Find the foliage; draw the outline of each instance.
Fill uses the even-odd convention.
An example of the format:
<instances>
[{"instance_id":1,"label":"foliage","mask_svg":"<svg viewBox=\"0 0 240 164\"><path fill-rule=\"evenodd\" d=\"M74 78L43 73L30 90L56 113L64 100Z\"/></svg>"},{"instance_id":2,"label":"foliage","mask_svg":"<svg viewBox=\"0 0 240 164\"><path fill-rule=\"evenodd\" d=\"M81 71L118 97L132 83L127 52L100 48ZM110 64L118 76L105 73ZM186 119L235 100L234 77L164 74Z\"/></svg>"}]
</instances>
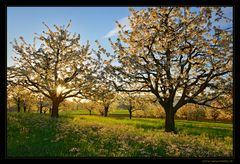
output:
<instances>
[{"instance_id":1,"label":"foliage","mask_svg":"<svg viewBox=\"0 0 240 164\"><path fill-rule=\"evenodd\" d=\"M81 104L81 108L89 111L89 115L93 114L92 113L92 111L96 110L100 110L101 107L99 107L99 104L95 102L91 101L87 101L89 102L85 102Z\"/></svg>"},{"instance_id":2,"label":"foliage","mask_svg":"<svg viewBox=\"0 0 240 164\"><path fill-rule=\"evenodd\" d=\"M220 111L215 109L212 109L210 110L211 116L214 120L215 121L216 121L220 114Z\"/></svg>"},{"instance_id":3,"label":"foliage","mask_svg":"<svg viewBox=\"0 0 240 164\"><path fill-rule=\"evenodd\" d=\"M119 104L117 108L122 109L128 110L129 112L129 117L131 120L132 116L132 113L138 110L144 110L145 108L146 100L145 100L143 95L140 95L136 93L128 93L124 94L121 94L119 98Z\"/></svg>"},{"instance_id":4,"label":"foliage","mask_svg":"<svg viewBox=\"0 0 240 164\"><path fill-rule=\"evenodd\" d=\"M187 119L192 120L196 120L197 122L197 120L205 118L206 115L205 108L197 106L198 107L195 107L188 111L188 114Z\"/></svg>"},{"instance_id":5,"label":"foliage","mask_svg":"<svg viewBox=\"0 0 240 164\"><path fill-rule=\"evenodd\" d=\"M190 120L201 120L205 118L206 116L206 110L208 109L203 107L205 106L200 106L193 104L188 104L184 106L177 112L176 116L178 117L178 118Z\"/></svg>"}]
</instances>

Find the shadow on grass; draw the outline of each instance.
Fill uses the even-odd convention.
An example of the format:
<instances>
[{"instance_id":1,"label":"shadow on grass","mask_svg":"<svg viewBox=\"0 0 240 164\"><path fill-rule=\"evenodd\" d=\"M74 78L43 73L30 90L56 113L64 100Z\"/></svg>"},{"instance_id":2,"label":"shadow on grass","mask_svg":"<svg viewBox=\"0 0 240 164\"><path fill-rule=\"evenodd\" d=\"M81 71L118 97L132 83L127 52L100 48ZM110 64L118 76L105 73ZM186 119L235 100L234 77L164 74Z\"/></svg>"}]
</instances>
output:
<instances>
[{"instance_id":1,"label":"shadow on grass","mask_svg":"<svg viewBox=\"0 0 240 164\"><path fill-rule=\"evenodd\" d=\"M232 137L232 130L230 129L217 129L213 127L199 127L191 124L187 124L185 125L177 126L176 128L178 132L183 133L199 136L198 135L204 134L210 138L213 139L213 138L217 138Z\"/></svg>"}]
</instances>

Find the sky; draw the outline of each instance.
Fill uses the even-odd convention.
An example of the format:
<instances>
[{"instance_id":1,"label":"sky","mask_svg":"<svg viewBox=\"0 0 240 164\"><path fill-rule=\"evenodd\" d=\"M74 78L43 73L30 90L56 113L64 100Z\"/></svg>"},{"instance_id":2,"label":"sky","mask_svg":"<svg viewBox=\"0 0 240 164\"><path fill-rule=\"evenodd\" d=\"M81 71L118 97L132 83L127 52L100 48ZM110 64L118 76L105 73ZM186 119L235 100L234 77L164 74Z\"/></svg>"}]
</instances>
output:
<instances>
[{"instance_id":1,"label":"sky","mask_svg":"<svg viewBox=\"0 0 240 164\"><path fill-rule=\"evenodd\" d=\"M107 49L108 52L113 53L109 43L108 38L116 39L117 30L115 21L119 21L121 24L126 25L126 29L127 27L128 21L127 17L130 13L127 7L8 7L7 10L7 66L13 65L12 58L15 54L10 43L15 38L17 39L21 36L23 36L27 43L33 44L34 33L41 34L46 28L42 22L45 22L52 29L54 24L59 25L67 25L70 19L73 22L69 30L73 34L75 32L81 36L80 43L85 44L89 39L91 48L96 49L95 40L98 40L103 47ZM232 8L225 8L224 11L228 17L232 15ZM136 7L135 9L139 10L144 7Z\"/></svg>"},{"instance_id":2,"label":"sky","mask_svg":"<svg viewBox=\"0 0 240 164\"><path fill-rule=\"evenodd\" d=\"M115 22L123 18L126 19L120 22L127 20L126 18L129 14L128 7L8 7L7 10L7 60L7 65L9 66L13 64L11 58L14 54L11 44L9 42L13 41L15 37L17 39L22 35L27 42L28 43L33 43L34 33L41 34L47 28L43 25L43 21L51 28L54 24L59 25L67 25L70 19L72 22L71 26L69 30L72 34L76 32L81 35L80 42L85 45L88 39L92 48L96 47L95 40L99 40L102 45L110 48L109 44L108 37L114 37L114 33Z\"/></svg>"}]
</instances>

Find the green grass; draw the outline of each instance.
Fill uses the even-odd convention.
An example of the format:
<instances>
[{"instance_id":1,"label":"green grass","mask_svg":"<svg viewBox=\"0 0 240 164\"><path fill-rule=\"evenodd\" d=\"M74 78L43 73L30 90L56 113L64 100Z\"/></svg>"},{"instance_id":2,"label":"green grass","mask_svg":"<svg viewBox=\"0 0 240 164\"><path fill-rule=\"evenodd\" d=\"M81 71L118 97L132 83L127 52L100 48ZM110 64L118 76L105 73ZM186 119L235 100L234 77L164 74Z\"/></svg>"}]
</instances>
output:
<instances>
[{"instance_id":1,"label":"green grass","mask_svg":"<svg viewBox=\"0 0 240 164\"><path fill-rule=\"evenodd\" d=\"M176 157L223 157L232 156L232 124L176 120L176 126L178 134L164 133L164 120L159 119L141 118L134 118L131 120L126 117L114 118L116 117L103 117L94 115L90 116L78 111L73 111L69 112L61 112L59 119L53 119L46 115L35 113L8 113L7 122L7 155L10 157Z\"/></svg>"},{"instance_id":2,"label":"green grass","mask_svg":"<svg viewBox=\"0 0 240 164\"><path fill-rule=\"evenodd\" d=\"M61 114L66 116L67 115L71 116L76 115L89 115L89 111L87 110L64 110L66 111L61 111ZM91 114L94 115L99 114L97 112L93 111L92 110Z\"/></svg>"},{"instance_id":3,"label":"green grass","mask_svg":"<svg viewBox=\"0 0 240 164\"><path fill-rule=\"evenodd\" d=\"M109 113L112 114L122 114L128 116L129 116L129 111L127 110L115 110Z\"/></svg>"}]
</instances>

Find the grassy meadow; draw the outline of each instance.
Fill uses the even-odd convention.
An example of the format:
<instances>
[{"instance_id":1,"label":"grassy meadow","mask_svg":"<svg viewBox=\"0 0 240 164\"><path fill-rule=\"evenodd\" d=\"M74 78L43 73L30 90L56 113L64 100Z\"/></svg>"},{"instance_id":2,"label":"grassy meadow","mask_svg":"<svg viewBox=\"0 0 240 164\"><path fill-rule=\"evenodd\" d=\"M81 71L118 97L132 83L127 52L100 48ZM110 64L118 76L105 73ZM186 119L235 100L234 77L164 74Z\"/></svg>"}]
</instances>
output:
<instances>
[{"instance_id":1,"label":"grassy meadow","mask_svg":"<svg viewBox=\"0 0 240 164\"><path fill-rule=\"evenodd\" d=\"M142 118L132 118L132 121L127 117L114 117L118 112L110 114L110 117L103 117L96 115L88 116L88 112L76 111L67 111L65 112L60 112L60 117L57 119L52 119L48 114L28 113L7 113L7 156L10 157L232 157L233 153L232 133L232 124L203 122L194 121L176 120L176 128L179 134L167 133L164 132L164 119Z\"/></svg>"}]
</instances>

